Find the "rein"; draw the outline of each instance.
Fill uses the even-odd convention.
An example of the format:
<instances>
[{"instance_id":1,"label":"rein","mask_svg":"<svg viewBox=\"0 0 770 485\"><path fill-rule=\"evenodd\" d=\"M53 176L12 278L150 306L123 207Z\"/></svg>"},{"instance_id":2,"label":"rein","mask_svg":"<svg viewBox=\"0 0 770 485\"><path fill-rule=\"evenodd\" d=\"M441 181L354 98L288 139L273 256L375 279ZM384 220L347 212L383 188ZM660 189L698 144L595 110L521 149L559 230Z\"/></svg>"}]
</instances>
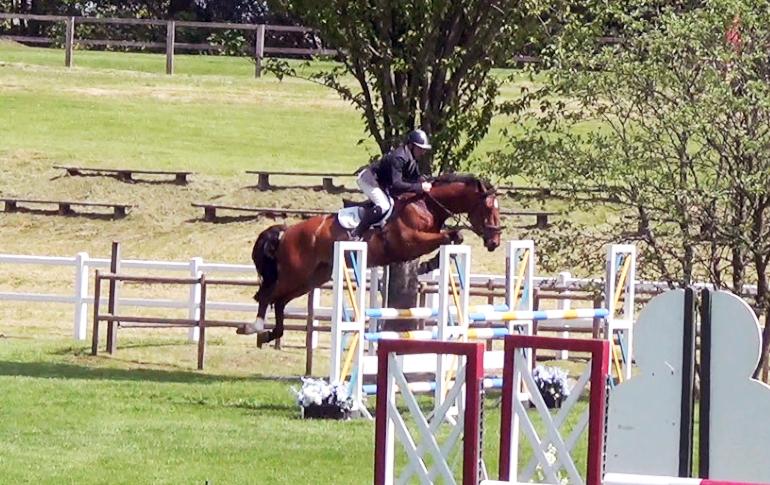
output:
<instances>
[{"instance_id":1,"label":"rein","mask_svg":"<svg viewBox=\"0 0 770 485\"><path fill-rule=\"evenodd\" d=\"M453 218L458 216L450 210L428 192L423 192L427 199L434 203L438 207L445 212L444 216L447 218Z\"/></svg>"},{"instance_id":2,"label":"rein","mask_svg":"<svg viewBox=\"0 0 770 485\"><path fill-rule=\"evenodd\" d=\"M479 200L468 212L468 214L458 214L454 213L443 204L430 194L430 192L424 192L425 197L446 213L445 214L446 219L459 219L461 223L466 223L463 225L458 225L458 227L468 228L476 232L468 216L471 212L475 210L478 205L484 202L489 193L484 194L484 197ZM490 231L493 234L498 234L502 232L502 227L485 224L483 228L484 232Z\"/></svg>"}]
</instances>

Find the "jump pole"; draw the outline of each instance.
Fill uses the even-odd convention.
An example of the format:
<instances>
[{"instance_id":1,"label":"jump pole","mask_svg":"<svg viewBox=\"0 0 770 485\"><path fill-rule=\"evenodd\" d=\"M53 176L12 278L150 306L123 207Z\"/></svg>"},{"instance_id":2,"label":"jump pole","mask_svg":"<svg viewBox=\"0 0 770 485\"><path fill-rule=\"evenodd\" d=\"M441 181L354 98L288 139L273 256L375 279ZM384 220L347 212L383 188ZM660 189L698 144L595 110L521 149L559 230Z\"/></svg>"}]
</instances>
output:
<instances>
[{"instance_id":1,"label":"jump pole","mask_svg":"<svg viewBox=\"0 0 770 485\"><path fill-rule=\"evenodd\" d=\"M633 338L633 327L635 314L636 247L632 245L615 245L608 247L607 266L605 280L605 306L610 313L605 320L605 331L606 337L610 342L612 359L616 373L621 381L631 378ZM625 355L621 366L619 352L625 350ZM614 344L616 332L621 349Z\"/></svg>"},{"instance_id":2,"label":"jump pole","mask_svg":"<svg viewBox=\"0 0 770 485\"><path fill-rule=\"evenodd\" d=\"M437 336L438 340L443 341L453 340L467 341L467 335L470 319L469 315L471 248L466 245L445 245L440 247L439 314ZM457 367L457 356L452 357L442 354L437 354L435 404L437 408L442 404L448 388L451 376L448 372ZM454 305L456 311L450 313L450 305ZM459 281L455 281L455 272ZM452 330L459 330L451 333Z\"/></svg>"},{"instance_id":3,"label":"jump pole","mask_svg":"<svg viewBox=\"0 0 770 485\"><path fill-rule=\"evenodd\" d=\"M479 484L481 455L480 440L482 398L481 393L484 347L482 343L450 342L404 340L390 340L382 343L378 356L376 425L375 430L374 481L376 485L419 482L424 483L459 483L453 473L451 457L453 449L460 448L463 462L461 484L466 485ZM443 406L435 408L432 417L423 414L409 387L401 363L408 354L448 354L463 364ZM400 441L410 459L408 465L400 471L396 469L396 440ZM449 436L440 446L438 440L439 425L449 423L451 429L445 430ZM400 388L407 410L403 414L396 405L396 387ZM416 429L405 426L403 416L407 413L415 421ZM455 419L444 419L451 408L460 410Z\"/></svg>"},{"instance_id":4,"label":"jump pole","mask_svg":"<svg viewBox=\"0 0 770 485\"><path fill-rule=\"evenodd\" d=\"M367 318L375 318L382 320L398 318L428 318L434 315L433 309L421 308L400 310L392 309L377 309L373 312L368 312L365 307L366 289L364 284L351 284L346 279L346 257L353 255L360 273L357 281L363 281L366 261L366 244L359 242L337 242L335 246L332 278L333 283L332 338L331 347L330 382L342 382L350 375L350 392L354 402L354 408L368 416L363 401L363 391L365 330ZM435 339L462 341L467 340L469 317L471 248L463 245L454 245L440 247L439 307L435 314L438 318ZM457 364L437 355L436 363L426 372L435 372L435 386L433 390L437 407L442 403L450 377L449 371ZM428 361L430 356L411 355L410 358ZM351 313L345 307L353 307L353 318L349 318ZM376 318L367 313L376 313ZM345 304L352 301L356 304ZM348 350L344 350L346 342Z\"/></svg>"},{"instance_id":5,"label":"jump pole","mask_svg":"<svg viewBox=\"0 0 770 485\"><path fill-rule=\"evenodd\" d=\"M506 251L506 272L505 276L506 290L506 304L509 311L530 311L534 309L533 302L533 290L535 259L535 246L533 240L516 240L507 242ZM509 331L513 331L513 321L508 323ZM530 321L528 334L532 334Z\"/></svg>"},{"instance_id":6,"label":"jump pole","mask_svg":"<svg viewBox=\"0 0 770 485\"><path fill-rule=\"evenodd\" d=\"M366 329L365 307L366 301L366 286L365 273L367 265L367 243L362 241L336 241L334 247L333 278L333 292L330 373L329 377L330 383L343 382L347 376L343 374L343 346L346 335L348 336L350 356L347 360L353 369L360 369L363 361L364 343L363 336ZM353 400L353 410L369 415L363 402L363 392L361 382L363 376L359 374L351 377L357 382L349 389ZM352 257L355 277L351 278L346 260L347 255ZM348 297L351 302L352 312L346 310L345 300Z\"/></svg>"}]
</instances>

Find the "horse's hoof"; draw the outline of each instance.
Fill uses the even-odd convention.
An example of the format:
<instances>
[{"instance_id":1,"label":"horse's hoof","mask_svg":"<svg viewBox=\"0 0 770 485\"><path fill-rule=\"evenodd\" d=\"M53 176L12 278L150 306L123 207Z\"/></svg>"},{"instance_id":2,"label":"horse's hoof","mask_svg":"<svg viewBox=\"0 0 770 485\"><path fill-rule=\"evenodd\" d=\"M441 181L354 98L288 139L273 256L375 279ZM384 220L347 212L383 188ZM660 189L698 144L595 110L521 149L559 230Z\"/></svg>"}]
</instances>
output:
<instances>
[{"instance_id":1,"label":"horse's hoof","mask_svg":"<svg viewBox=\"0 0 770 485\"><path fill-rule=\"evenodd\" d=\"M260 332L257 337L257 347L261 349L264 344L269 342L269 332Z\"/></svg>"},{"instance_id":2,"label":"horse's hoof","mask_svg":"<svg viewBox=\"0 0 770 485\"><path fill-rule=\"evenodd\" d=\"M236 333L240 335L250 335L258 332L260 330L253 324L245 324L237 328Z\"/></svg>"},{"instance_id":3,"label":"horse's hoof","mask_svg":"<svg viewBox=\"0 0 770 485\"><path fill-rule=\"evenodd\" d=\"M450 234L450 240L451 244L456 244L458 245L463 243L464 239L460 231L452 231Z\"/></svg>"},{"instance_id":4,"label":"horse's hoof","mask_svg":"<svg viewBox=\"0 0 770 485\"><path fill-rule=\"evenodd\" d=\"M250 335L264 330L265 324L264 319L258 317L253 323L244 324L237 328L236 333L242 335Z\"/></svg>"}]
</instances>

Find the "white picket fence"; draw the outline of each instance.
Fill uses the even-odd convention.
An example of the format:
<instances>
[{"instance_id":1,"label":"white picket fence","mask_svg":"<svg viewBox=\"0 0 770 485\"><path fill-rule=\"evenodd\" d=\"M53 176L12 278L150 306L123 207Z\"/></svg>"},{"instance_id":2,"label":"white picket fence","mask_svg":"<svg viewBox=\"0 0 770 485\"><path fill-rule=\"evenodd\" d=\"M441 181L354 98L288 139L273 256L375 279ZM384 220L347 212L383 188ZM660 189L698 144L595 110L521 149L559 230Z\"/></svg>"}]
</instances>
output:
<instances>
[{"instance_id":1,"label":"white picket fence","mask_svg":"<svg viewBox=\"0 0 770 485\"><path fill-rule=\"evenodd\" d=\"M73 337L77 340L86 340L90 309L94 303L93 289L89 287L93 271L97 269L108 270L110 265L110 259L91 257L87 252L80 252L73 257L0 254L0 264L12 265L20 267L32 265L70 267L72 272L72 291L66 294L0 291L0 301L33 302L68 304L73 306ZM194 257L186 261L120 260L121 271L130 270L145 270L184 273L193 278L198 278L203 272L208 276L215 273L245 276L256 279L256 274L253 265L206 262L200 257ZM129 298L118 295L116 307L131 307L187 309L189 319L194 319L198 317L200 305L200 285L191 285L187 299ZM206 305L207 309L248 313L254 316L258 308L254 302L214 301L207 300ZM331 307L320 307L320 290L316 289L310 297L314 299L314 315L331 314ZM491 279L497 283L504 284L504 276L478 274L471 277L471 282L486 283ZM370 292L369 305L375 308L380 306L377 292ZM308 316L306 308L290 309L293 314ZM191 341L197 341L197 328L191 328L189 336ZM428 305L437 306L436 295L428 295ZM427 280L435 279L439 276L431 274L423 277ZM101 304L107 304L107 296L101 298ZM379 279L381 272L375 273L375 282ZM371 272L367 271L367 278L371 281Z\"/></svg>"},{"instance_id":2,"label":"white picket fence","mask_svg":"<svg viewBox=\"0 0 770 485\"><path fill-rule=\"evenodd\" d=\"M85 252L79 252L73 257L0 254L0 264L23 266L63 266L71 268L73 276L72 291L66 294L0 291L0 301L59 303L73 305L73 335L76 340L86 340L89 308L95 302L89 283L92 270L109 268L110 262L109 258L92 258ZM206 262L199 256L184 261L120 260L121 271L131 269L184 273L197 279L203 273L240 275L257 278L253 265ZM200 306L200 285L191 285L187 300L177 300L154 298L131 298L119 297L117 306L187 309L189 319L197 318ZM566 272L556 277L534 277L535 286L542 287L557 285L562 288L578 291L602 280L573 278ZM248 313L255 315L257 308L256 303L217 301L206 301L207 309ZM505 276L486 274L471 274L471 282L485 284L490 281L504 285ZM665 290L667 285L661 282L637 282L637 291ZM330 313L330 308L320 307L320 290L315 290L311 296L314 300L315 314ZM377 292L370 292L370 307L375 308L380 306L377 300ZM437 306L436 295L430 294L426 303L430 306ZM744 289L746 295L756 294L756 287L747 285ZM420 279L437 281L437 274L429 274ZM197 340L197 328L191 328L190 339ZM298 314L307 310L298 308L291 311ZM568 308L569 300L561 303ZM379 271L374 278L379 279ZM102 304L108 300L104 296Z\"/></svg>"},{"instance_id":3,"label":"white picket fence","mask_svg":"<svg viewBox=\"0 0 770 485\"><path fill-rule=\"evenodd\" d=\"M73 325L73 335L76 340L86 340L88 317L88 307L94 304L94 297L89 286L91 271L97 269L109 269L110 260L106 258L93 258L83 251L72 257L60 257L0 254L0 264L58 266L71 267L73 275L73 291L68 294L34 293L30 292L0 292L0 301L37 302L69 304L74 306ZM247 265L204 262L203 258L195 257L186 262L133 260L121 260L120 264L121 270L134 269L185 273L193 277L199 277L203 273L224 273L246 275L255 279L256 275L253 266ZM177 300L153 298L118 298L118 306L188 309L188 318L196 318L200 305L200 287L191 286L187 300ZM255 313L257 308L256 303L218 302L206 302L209 309ZM193 328L190 333L190 338L197 341L197 329ZM105 304L107 297L100 299Z\"/></svg>"},{"instance_id":4,"label":"white picket fence","mask_svg":"<svg viewBox=\"0 0 770 485\"><path fill-rule=\"evenodd\" d=\"M19 267L32 265L41 266L59 266L70 267L73 275L72 292L64 294L0 291L0 301L57 303L73 305L73 338L81 341L86 339L89 319L89 309L94 303L94 296L90 284L93 270L100 269L107 270L110 266L110 258L92 258L85 252L81 252L72 257L61 257L26 255L0 254L0 264L14 265ZM206 262L199 256L186 261L121 260L119 266L122 272L126 270L145 270L184 273L193 278L198 278L204 273L208 276L215 274L241 275L256 280L257 276L253 265ZM188 319L197 319L199 315L201 296L200 285L190 285L187 299L137 298L122 297L118 292L116 307L131 307L187 309ZM256 302L230 301L214 301L207 299L206 304L207 311L215 310L247 313L254 317L258 308ZM320 289L315 289L309 297L313 299L314 316L331 314L331 308L321 306ZM287 308L287 312L307 319L307 307L301 308ZM191 341L198 341L198 328L190 328L189 337ZM370 306L379 306L377 300L378 292L370 292ZM99 298L102 305L107 303L107 296ZM314 333L313 348L317 343L317 333ZM372 272L367 270L367 279L371 281ZM375 286L381 272L375 273ZM318 326L318 321L314 320L313 325Z\"/></svg>"}]
</instances>

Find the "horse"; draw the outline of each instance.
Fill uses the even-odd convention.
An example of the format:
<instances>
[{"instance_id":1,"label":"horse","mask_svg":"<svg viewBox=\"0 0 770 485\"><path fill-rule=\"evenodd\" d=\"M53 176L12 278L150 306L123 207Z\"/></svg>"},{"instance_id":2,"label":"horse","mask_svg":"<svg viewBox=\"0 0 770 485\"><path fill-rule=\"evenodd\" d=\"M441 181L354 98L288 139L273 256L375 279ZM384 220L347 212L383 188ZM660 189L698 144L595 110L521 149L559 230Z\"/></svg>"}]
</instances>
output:
<instances>
[{"instance_id":1,"label":"horse","mask_svg":"<svg viewBox=\"0 0 770 485\"><path fill-rule=\"evenodd\" d=\"M444 223L451 217L465 214L472 230L482 238L487 249L492 252L500 245L501 227L495 188L490 184L472 175L450 173L440 175L433 180L431 190L422 194L406 193L396 199L392 217L381 229L371 228L362 236L367 243L368 266L374 267L413 260L434 251L444 244L460 244L464 240L459 229L443 230ZM330 280L333 267L333 250L335 241L352 239L348 230L342 227L334 214L316 216L288 227L280 224L271 226L260 233L253 247L252 260L261 279L261 285L254 298L258 303L257 321L238 327L237 333L246 335L259 332L257 343L259 347L282 336L284 329L284 309L289 302ZM270 304L274 305L275 325L272 331L264 331L265 315Z\"/></svg>"}]
</instances>

